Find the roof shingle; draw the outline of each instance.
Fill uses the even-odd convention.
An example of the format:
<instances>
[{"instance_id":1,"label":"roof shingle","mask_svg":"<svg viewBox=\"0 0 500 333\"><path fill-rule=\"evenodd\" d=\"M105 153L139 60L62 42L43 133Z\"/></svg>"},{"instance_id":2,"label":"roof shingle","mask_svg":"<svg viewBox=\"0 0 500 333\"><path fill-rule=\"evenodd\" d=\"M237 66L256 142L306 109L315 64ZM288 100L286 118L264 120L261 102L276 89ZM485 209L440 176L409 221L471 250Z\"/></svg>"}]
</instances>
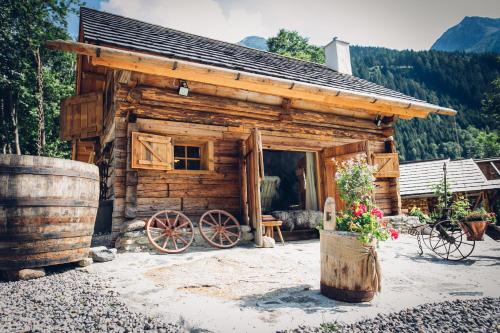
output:
<instances>
[{"instance_id":1,"label":"roof shingle","mask_svg":"<svg viewBox=\"0 0 500 333\"><path fill-rule=\"evenodd\" d=\"M443 179L443 164L447 163L447 179L453 193L458 192L468 192L485 190L489 189L500 188L500 182L488 181L475 162L471 159L453 161L447 160L438 160L408 163L402 163L400 166L400 192L401 196L418 196L429 195L433 193L433 186L440 183Z\"/></svg>"},{"instance_id":2,"label":"roof shingle","mask_svg":"<svg viewBox=\"0 0 500 333\"><path fill-rule=\"evenodd\" d=\"M301 82L357 92L376 94L385 97L395 98L411 102L428 103L351 75L340 73L323 65L291 58L234 44L199 36L117 15L82 7L80 11L84 42L121 47L138 51L155 53L162 56L257 74Z\"/></svg>"}]
</instances>

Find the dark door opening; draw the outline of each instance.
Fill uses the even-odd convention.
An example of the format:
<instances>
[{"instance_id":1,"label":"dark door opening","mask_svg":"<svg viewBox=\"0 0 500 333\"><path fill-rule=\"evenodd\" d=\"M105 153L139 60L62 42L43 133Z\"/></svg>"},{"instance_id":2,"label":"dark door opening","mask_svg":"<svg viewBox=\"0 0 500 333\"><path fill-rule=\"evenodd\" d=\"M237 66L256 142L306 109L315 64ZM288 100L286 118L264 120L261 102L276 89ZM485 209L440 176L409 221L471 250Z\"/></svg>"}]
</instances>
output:
<instances>
[{"instance_id":1,"label":"dark door opening","mask_svg":"<svg viewBox=\"0 0 500 333\"><path fill-rule=\"evenodd\" d=\"M261 184L261 199L263 212L303 210L318 210L317 182L316 177L316 157L314 152L281 151L275 150L264 150L263 156L265 176Z\"/></svg>"}]
</instances>

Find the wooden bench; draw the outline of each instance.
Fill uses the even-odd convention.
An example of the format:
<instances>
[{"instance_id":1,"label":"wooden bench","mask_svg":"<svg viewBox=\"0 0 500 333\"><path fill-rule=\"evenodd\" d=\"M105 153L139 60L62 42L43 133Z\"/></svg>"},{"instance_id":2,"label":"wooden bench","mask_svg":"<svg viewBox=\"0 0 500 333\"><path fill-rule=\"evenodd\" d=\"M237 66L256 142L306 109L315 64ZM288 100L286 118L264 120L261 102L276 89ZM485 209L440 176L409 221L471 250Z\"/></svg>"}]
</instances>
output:
<instances>
[{"instance_id":1,"label":"wooden bench","mask_svg":"<svg viewBox=\"0 0 500 333\"><path fill-rule=\"evenodd\" d=\"M282 244L283 245L285 244L284 241L281 231L281 227L283 222L276 219L273 216L269 215L263 215L262 218L263 235L269 237L274 238L274 228L276 228L279 237Z\"/></svg>"}]
</instances>

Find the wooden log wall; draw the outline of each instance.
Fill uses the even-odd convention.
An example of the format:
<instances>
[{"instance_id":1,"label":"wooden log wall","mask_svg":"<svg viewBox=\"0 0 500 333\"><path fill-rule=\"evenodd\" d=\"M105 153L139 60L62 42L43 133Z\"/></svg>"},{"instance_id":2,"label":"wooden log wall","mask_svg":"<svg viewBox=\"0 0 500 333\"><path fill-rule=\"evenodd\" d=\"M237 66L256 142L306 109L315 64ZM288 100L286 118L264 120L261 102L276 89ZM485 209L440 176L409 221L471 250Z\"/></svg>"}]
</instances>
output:
<instances>
[{"instance_id":1,"label":"wooden log wall","mask_svg":"<svg viewBox=\"0 0 500 333\"><path fill-rule=\"evenodd\" d=\"M119 233L124 221L135 218L147 218L160 209L182 210L196 222L199 215L209 209L224 209L241 217L240 158L242 141L248 137L252 128L260 128L264 149L275 149L320 151L324 148L362 140L369 140L370 152L381 153L386 151L384 141L395 132L391 126L376 127L372 119L355 116L358 111L348 110L333 110L329 112L319 112L311 110L295 109L296 102L287 103L276 96L257 96L251 93L189 82L190 91L187 97L178 95L178 80L134 73L128 75L118 74L128 80L119 80L114 84L113 119L108 121L102 141L113 141L113 151L112 190L115 202L113 216L113 233ZM138 131L181 138L208 140L214 141L214 158L215 172L193 172L140 170L130 168L130 139L132 131ZM397 187L391 179L384 179L377 182L376 201L387 214L392 214L398 201ZM257 104L257 100L267 102Z\"/></svg>"}]
</instances>

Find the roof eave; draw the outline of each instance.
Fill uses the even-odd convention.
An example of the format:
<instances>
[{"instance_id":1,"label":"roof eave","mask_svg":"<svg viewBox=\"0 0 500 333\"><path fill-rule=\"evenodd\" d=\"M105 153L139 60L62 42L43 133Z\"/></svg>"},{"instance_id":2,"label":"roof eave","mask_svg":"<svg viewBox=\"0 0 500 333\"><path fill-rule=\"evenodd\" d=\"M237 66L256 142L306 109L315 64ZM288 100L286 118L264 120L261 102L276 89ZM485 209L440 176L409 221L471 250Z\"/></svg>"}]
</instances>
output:
<instances>
[{"instance_id":1,"label":"roof eave","mask_svg":"<svg viewBox=\"0 0 500 333\"><path fill-rule=\"evenodd\" d=\"M404 119L410 119L415 117L424 118L431 113L454 116L457 111L431 104L412 101L369 93L360 92L289 80L220 67L133 51L119 49L112 47L70 41L54 40L45 43L46 47L90 56L93 64L113 68L129 70L151 74L168 76L181 79L190 80L236 88L293 98L298 98L328 104L339 105L343 104L361 108L371 113L386 115L397 115Z\"/></svg>"}]
</instances>

